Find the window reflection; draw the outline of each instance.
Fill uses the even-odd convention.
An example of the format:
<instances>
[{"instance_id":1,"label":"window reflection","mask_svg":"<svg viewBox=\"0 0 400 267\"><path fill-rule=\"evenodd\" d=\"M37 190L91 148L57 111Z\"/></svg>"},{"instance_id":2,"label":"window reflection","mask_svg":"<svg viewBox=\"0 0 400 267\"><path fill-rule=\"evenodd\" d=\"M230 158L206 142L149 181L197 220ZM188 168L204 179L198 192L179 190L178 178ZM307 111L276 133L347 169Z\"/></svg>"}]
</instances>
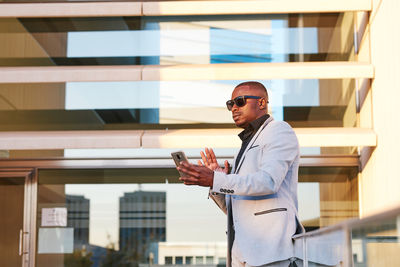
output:
<instances>
[{"instance_id":1,"label":"window reflection","mask_svg":"<svg viewBox=\"0 0 400 267\"><path fill-rule=\"evenodd\" d=\"M354 60L353 45L353 12L345 13L313 14L219 15L200 16L120 17L84 18L0 18L0 44L7 41L14 44L9 51L0 52L0 65L7 66L96 65L138 65L159 64L163 65L178 64L206 64L254 62L348 61ZM22 44L25 40L31 46L27 51Z\"/></svg>"},{"instance_id":2,"label":"window reflection","mask_svg":"<svg viewBox=\"0 0 400 267\"><path fill-rule=\"evenodd\" d=\"M136 82L78 82L62 84L0 84L0 96L7 101L0 101L0 130L4 131L17 130L68 130L99 129L142 129L147 126L151 128L155 125L170 128L186 125L192 125L201 128L209 128L234 127L230 112L226 109L225 102L230 99L232 90L242 80L226 80L222 81L170 81L152 82L148 81ZM354 79L324 80L310 80L260 80L268 88L270 104L269 113L277 120L285 120L294 127L355 127L357 122L355 84ZM22 102L20 98L28 99Z\"/></svg>"},{"instance_id":3,"label":"window reflection","mask_svg":"<svg viewBox=\"0 0 400 267\"><path fill-rule=\"evenodd\" d=\"M39 175L38 206L38 247L47 246L47 251L39 250L36 258L38 266L74 266L78 262L83 262L89 266L128 266L147 267L151 265L217 265L226 263L226 216L207 198L208 192L207 188L190 187L174 182L173 175L160 172L149 175L134 169L119 170L107 169L74 169L72 170L40 170ZM318 229L358 215L357 167L301 167L299 179L299 216L307 230ZM68 212L65 226L54 220L53 225L43 225L43 209L66 208ZM51 238L51 232L63 236ZM166 176L170 182L165 182Z\"/></svg>"}]
</instances>

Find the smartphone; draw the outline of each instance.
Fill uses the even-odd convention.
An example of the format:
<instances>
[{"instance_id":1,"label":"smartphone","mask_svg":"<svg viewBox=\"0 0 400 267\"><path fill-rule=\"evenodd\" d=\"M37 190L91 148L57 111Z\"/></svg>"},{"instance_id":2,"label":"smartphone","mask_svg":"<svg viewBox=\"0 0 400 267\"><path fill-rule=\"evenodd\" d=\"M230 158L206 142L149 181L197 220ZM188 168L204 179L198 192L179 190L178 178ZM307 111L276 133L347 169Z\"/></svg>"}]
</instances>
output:
<instances>
[{"instance_id":1,"label":"smartphone","mask_svg":"<svg viewBox=\"0 0 400 267\"><path fill-rule=\"evenodd\" d=\"M179 166L181 162L188 162L187 158L184 152L182 151L175 151L177 152L172 152L171 155L174 161L176 166ZM180 172L179 172L181 177L185 175L184 173Z\"/></svg>"}]
</instances>

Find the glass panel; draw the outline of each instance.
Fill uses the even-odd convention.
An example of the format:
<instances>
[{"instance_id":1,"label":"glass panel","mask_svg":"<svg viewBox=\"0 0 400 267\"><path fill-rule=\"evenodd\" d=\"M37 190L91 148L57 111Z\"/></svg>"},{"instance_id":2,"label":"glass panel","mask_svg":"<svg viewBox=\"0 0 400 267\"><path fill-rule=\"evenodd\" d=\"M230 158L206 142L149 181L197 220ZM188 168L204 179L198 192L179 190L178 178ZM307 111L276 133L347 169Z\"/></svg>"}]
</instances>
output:
<instances>
[{"instance_id":1,"label":"glass panel","mask_svg":"<svg viewBox=\"0 0 400 267\"><path fill-rule=\"evenodd\" d=\"M87 18L0 18L0 66L40 66L63 65L132 65L207 64L249 62L345 61L354 60L353 37L353 12L346 13L310 14L249 15L199 16L125 17Z\"/></svg>"},{"instance_id":2,"label":"glass panel","mask_svg":"<svg viewBox=\"0 0 400 267\"><path fill-rule=\"evenodd\" d=\"M345 264L345 258L346 252L349 248L346 237L346 231L344 230L340 229L318 235L309 237L306 238L307 246L307 257L309 264L308 266L351 266L351 264ZM297 240L298 243L302 242L302 240Z\"/></svg>"},{"instance_id":3,"label":"glass panel","mask_svg":"<svg viewBox=\"0 0 400 267\"><path fill-rule=\"evenodd\" d=\"M203 261L203 257L201 256L196 256L196 264L199 265L205 263Z\"/></svg>"},{"instance_id":4,"label":"glass panel","mask_svg":"<svg viewBox=\"0 0 400 267\"><path fill-rule=\"evenodd\" d=\"M175 259L175 264L178 265L182 265L183 263L183 257L181 256L176 256Z\"/></svg>"},{"instance_id":5,"label":"glass panel","mask_svg":"<svg viewBox=\"0 0 400 267\"><path fill-rule=\"evenodd\" d=\"M357 218L359 215L358 190L358 167L300 167L299 172L298 197L299 207L299 212L300 220L304 227L309 231L335 224L350 218Z\"/></svg>"},{"instance_id":6,"label":"glass panel","mask_svg":"<svg viewBox=\"0 0 400 267\"><path fill-rule=\"evenodd\" d=\"M214 204L211 200L207 200L208 188L188 187L182 184L166 183L163 175L159 174L151 179L147 176L140 175L140 171L135 169L105 170L85 170L43 170L39 172L38 207L38 251L36 259L36 266L75 266L79 262L85 262L86 266L140 266L140 264L184 264L184 254L187 259L191 257L224 257L226 252L225 216ZM47 208L51 211L65 210L64 219L53 220L51 224L44 224ZM209 247L223 249L213 251ZM194 250L198 254L190 254Z\"/></svg>"},{"instance_id":7,"label":"glass panel","mask_svg":"<svg viewBox=\"0 0 400 267\"><path fill-rule=\"evenodd\" d=\"M38 210L38 245L37 266L48 266L44 263L50 262L64 266L71 266L75 260L88 260L93 264L118 263L124 261L134 265L141 263L168 264L183 264L194 259L194 264L208 264L217 260L222 262L226 256L225 230L226 219L224 214L217 209L212 201L207 199L208 192L207 188L187 187L178 182L176 169L95 169L72 169L68 170L40 170L39 175ZM320 168L318 172L306 171L303 166L299 180L299 216L307 230L323 227L345 219L358 216L357 171L353 168ZM44 209L67 208L65 224L43 225ZM62 234L63 239L52 239L53 247L42 247L49 242L51 235ZM57 245L64 244L64 250L52 251Z\"/></svg>"},{"instance_id":8,"label":"glass panel","mask_svg":"<svg viewBox=\"0 0 400 267\"><path fill-rule=\"evenodd\" d=\"M186 256L185 259L186 260L185 264L188 265L192 265L193 263L193 256Z\"/></svg>"},{"instance_id":9,"label":"glass panel","mask_svg":"<svg viewBox=\"0 0 400 267\"><path fill-rule=\"evenodd\" d=\"M0 84L0 130L6 131L13 130L59 130L124 129L181 128L185 125L193 125L183 127L209 128L234 127L230 112L226 109L225 102L230 99L233 88L243 81L237 80L226 81L128 82L96 82L53 84ZM322 80L312 80L265 80L261 81L267 88L269 95L269 113L277 120L285 120L294 127L356 127L356 106L355 83L354 79Z\"/></svg>"},{"instance_id":10,"label":"glass panel","mask_svg":"<svg viewBox=\"0 0 400 267\"><path fill-rule=\"evenodd\" d=\"M364 225L355 227L352 231L352 252L354 264L355 267L363 267L380 266L384 267L395 266L400 266L400 259L399 255L400 249L400 214L389 219L378 219L373 222L367 223Z\"/></svg>"},{"instance_id":11,"label":"glass panel","mask_svg":"<svg viewBox=\"0 0 400 267\"><path fill-rule=\"evenodd\" d=\"M23 228L24 202L24 190L25 178L10 178L0 177L0 251L0 261L2 266L22 266L22 256L19 256L19 241L20 232Z\"/></svg>"},{"instance_id":12,"label":"glass panel","mask_svg":"<svg viewBox=\"0 0 400 267\"><path fill-rule=\"evenodd\" d=\"M168 256L166 257L165 258L165 264L168 265L172 265L173 263L172 259L173 261L172 257Z\"/></svg>"}]
</instances>

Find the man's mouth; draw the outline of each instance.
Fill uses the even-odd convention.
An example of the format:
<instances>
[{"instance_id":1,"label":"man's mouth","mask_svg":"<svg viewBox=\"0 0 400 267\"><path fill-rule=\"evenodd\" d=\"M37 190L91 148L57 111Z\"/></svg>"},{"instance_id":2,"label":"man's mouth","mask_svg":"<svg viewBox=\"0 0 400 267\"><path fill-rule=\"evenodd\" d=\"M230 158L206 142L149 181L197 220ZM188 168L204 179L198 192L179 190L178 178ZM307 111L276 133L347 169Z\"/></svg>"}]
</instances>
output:
<instances>
[{"instance_id":1,"label":"man's mouth","mask_svg":"<svg viewBox=\"0 0 400 267\"><path fill-rule=\"evenodd\" d=\"M232 115L233 120L237 120L240 116L241 115L237 113Z\"/></svg>"}]
</instances>

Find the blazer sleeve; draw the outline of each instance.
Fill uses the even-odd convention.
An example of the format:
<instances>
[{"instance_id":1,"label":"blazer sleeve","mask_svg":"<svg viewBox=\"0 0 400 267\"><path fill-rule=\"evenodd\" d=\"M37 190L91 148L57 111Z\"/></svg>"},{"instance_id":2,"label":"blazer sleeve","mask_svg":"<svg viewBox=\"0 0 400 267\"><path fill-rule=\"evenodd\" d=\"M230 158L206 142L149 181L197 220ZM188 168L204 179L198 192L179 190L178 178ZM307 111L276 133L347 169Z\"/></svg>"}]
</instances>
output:
<instances>
[{"instance_id":1,"label":"blazer sleeve","mask_svg":"<svg viewBox=\"0 0 400 267\"><path fill-rule=\"evenodd\" d=\"M270 129L264 129L265 133L259 136L261 137L260 144L261 148L258 167L253 173L239 174L225 174L221 172L214 172L214 179L212 191L217 193L222 192L234 195L262 195L273 194L278 191L290 168L294 161L298 158L299 152L299 144L295 133L291 127L285 122L275 122L268 126Z\"/></svg>"},{"instance_id":2,"label":"blazer sleeve","mask_svg":"<svg viewBox=\"0 0 400 267\"><path fill-rule=\"evenodd\" d=\"M221 194L213 192L210 189L209 195L210 197L222 211L226 214L227 214L227 211L225 198L225 194Z\"/></svg>"}]
</instances>

